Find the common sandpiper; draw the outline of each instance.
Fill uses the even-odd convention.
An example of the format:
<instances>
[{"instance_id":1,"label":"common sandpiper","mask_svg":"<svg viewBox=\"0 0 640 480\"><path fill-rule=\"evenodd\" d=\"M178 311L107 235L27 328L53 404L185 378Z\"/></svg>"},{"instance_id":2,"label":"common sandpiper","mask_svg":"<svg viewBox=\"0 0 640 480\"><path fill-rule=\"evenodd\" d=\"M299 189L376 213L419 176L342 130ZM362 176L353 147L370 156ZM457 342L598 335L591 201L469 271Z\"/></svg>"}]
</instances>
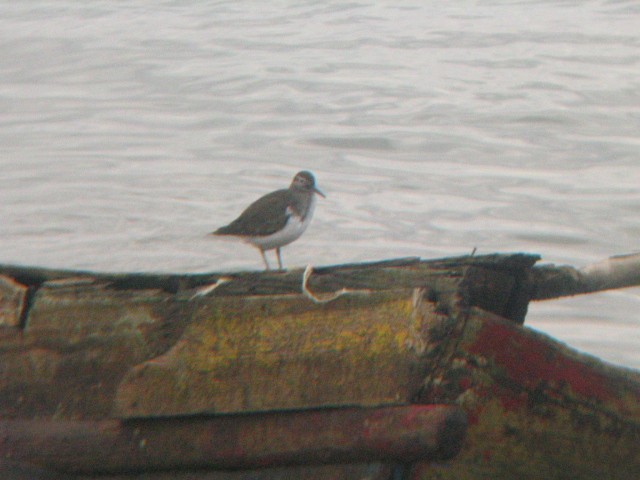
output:
<instances>
[{"instance_id":1,"label":"common sandpiper","mask_svg":"<svg viewBox=\"0 0 640 480\"><path fill-rule=\"evenodd\" d=\"M283 269L281 253L281 247L285 246L299 238L309 225L312 217L316 202L315 194L326 197L316 186L313 174L308 171L300 171L294 177L288 189L277 190L265 195L254 202L241 213L239 217L226 226L218 228L213 234L218 235L235 236L249 243L258 248L262 256L266 269L271 269L264 252L275 249L280 270Z\"/></svg>"}]
</instances>

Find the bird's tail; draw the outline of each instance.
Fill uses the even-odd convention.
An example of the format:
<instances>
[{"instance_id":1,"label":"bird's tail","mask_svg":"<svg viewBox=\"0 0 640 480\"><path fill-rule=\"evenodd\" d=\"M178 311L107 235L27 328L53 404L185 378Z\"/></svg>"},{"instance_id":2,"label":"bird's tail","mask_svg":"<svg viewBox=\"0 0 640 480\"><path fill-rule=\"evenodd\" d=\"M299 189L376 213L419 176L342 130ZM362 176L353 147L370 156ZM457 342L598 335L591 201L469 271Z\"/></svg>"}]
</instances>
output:
<instances>
[{"instance_id":1,"label":"bird's tail","mask_svg":"<svg viewBox=\"0 0 640 480\"><path fill-rule=\"evenodd\" d=\"M229 227L227 226L223 226L225 227L221 227L211 233L211 235L227 235L231 233Z\"/></svg>"}]
</instances>

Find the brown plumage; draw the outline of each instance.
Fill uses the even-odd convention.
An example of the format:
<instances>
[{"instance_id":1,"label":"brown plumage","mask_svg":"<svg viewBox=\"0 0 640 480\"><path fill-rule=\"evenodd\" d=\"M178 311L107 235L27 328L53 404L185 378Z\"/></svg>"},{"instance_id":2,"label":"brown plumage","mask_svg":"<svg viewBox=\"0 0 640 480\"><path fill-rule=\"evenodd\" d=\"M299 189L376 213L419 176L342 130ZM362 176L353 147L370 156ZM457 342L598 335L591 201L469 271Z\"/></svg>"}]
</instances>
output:
<instances>
[{"instance_id":1,"label":"brown plumage","mask_svg":"<svg viewBox=\"0 0 640 480\"><path fill-rule=\"evenodd\" d=\"M316 193L324 197L323 193L315 187L315 180L312 174L306 170L297 173L288 189L283 189L272 192L260 198L247 207L233 222L214 231L213 235L226 235L238 237L250 243L259 249L267 269L269 265L264 252L275 248L277 255L280 269L282 270L281 247L290 243L298 238L308 226L314 209Z\"/></svg>"}]
</instances>

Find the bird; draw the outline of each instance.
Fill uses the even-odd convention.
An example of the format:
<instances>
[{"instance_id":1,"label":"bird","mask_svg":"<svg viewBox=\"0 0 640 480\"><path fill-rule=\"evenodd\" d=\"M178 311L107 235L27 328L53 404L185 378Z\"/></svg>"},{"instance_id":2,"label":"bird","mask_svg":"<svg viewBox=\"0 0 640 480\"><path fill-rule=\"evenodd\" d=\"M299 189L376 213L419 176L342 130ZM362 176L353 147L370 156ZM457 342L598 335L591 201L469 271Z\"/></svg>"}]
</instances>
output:
<instances>
[{"instance_id":1,"label":"bird","mask_svg":"<svg viewBox=\"0 0 640 480\"><path fill-rule=\"evenodd\" d=\"M298 239L304 232L310 223L316 204L316 194L326 198L325 194L316 187L314 175L308 171L300 171L294 176L289 188L274 191L263 196L251 204L231 223L212 232L213 235L237 237L259 249L266 268L271 270L265 252L276 249L279 269L283 270L281 247L285 246Z\"/></svg>"}]
</instances>

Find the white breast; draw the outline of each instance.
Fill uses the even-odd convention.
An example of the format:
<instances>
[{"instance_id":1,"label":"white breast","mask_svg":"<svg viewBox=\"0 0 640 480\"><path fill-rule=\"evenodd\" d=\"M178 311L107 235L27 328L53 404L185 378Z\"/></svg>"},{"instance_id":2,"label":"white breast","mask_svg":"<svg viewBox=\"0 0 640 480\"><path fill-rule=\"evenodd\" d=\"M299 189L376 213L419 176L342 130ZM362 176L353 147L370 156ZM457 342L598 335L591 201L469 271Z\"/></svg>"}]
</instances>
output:
<instances>
[{"instance_id":1,"label":"white breast","mask_svg":"<svg viewBox=\"0 0 640 480\"><path fill-rule=\"evenodd\" d=\"M315 194L311 199L308 211L304 221L289 210L290 216L284 228L276 233L267 236L255 237L247 237L246 241L263 250L269 250L284 246L298 239L307 228L311 220L315 207L316 201Z\"/></svg>"}]
</instances>

